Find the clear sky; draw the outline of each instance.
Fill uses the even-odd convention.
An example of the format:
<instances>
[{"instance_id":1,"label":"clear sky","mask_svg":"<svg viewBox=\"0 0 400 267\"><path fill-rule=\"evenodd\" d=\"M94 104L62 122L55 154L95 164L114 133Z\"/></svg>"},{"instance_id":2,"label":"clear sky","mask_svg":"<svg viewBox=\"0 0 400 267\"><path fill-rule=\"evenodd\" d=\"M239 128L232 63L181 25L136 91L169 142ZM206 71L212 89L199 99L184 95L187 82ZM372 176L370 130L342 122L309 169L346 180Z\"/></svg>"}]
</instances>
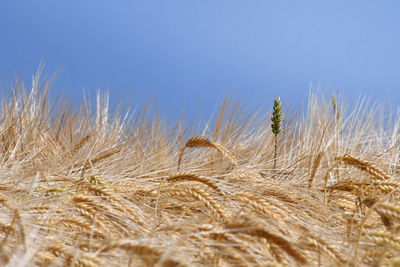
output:
<instances>
[{"instance_id":1,"label":"clear sky","mask_svg":"<svg viewBox=\"0 0 400 267\"><path fill-rule=\"evenodd\" d=\"M369 96L373 100L400 107L400 0L359 0L312 0L275 1L259 0L166 0L162 1L104 0L64 1L44 0L0 0L0 78L13 79L23 70L25 80L29 83L41 60L45 61L45 73L50 76L59 70L52 94L62 94L78 101L83 90L93 95L97 89L108 89L113 102L128 90L137 94L132 103L142 106L154 99L165 118L177 118L185 108L190 118L197 115L204 119L210 114L227 93L243 103L259 108L266 103L265 109L271 109L272 99L279 95L286 105L300 105L306 101L309 92L310 84L319 85L321 94L329 95L338 91L346 103L352 104L361 95Z\"/></svg>"}]
</instances>

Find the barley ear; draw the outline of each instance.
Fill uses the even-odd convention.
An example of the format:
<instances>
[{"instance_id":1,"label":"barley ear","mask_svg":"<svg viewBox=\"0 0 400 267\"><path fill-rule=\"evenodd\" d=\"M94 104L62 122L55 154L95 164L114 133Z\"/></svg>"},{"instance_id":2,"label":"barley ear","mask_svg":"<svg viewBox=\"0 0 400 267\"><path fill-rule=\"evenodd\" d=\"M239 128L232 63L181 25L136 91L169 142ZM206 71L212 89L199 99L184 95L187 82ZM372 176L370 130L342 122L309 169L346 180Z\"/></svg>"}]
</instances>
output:
<instances>
[{"instance_id":1,"label":"barley ear","mask_svg":"<svg viewBox=\"0 0 400 267\"><path fill-rule=\"evenodd\" d=\"M272 122L271 126L273 134L275 135L274 150L274 170L276 170L277 152L277 147L278 135L281 131L281 104L280 97L278 97L274 102L272 118L271 117Z\"/></svg>"}]
</instances>

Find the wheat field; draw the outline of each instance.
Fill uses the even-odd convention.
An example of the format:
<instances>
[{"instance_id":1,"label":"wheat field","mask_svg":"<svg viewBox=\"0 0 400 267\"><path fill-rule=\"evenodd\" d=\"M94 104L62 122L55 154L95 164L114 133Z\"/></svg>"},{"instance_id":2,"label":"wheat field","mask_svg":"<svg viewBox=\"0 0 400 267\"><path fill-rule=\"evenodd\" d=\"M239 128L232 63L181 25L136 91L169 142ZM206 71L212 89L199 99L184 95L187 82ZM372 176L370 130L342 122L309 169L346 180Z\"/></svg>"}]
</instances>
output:
<instances>
[{"instance_id":1,"label":"wheat field","mask_svg":"<svg viewBox=\"0 0 400 267\"><path fill-rule=\"evenodd\" d=\"M205 127L189 127L180 121L172 125L144 112L129 113L121 105L114 108L109 107L106 95L98 94L97 101L85 103L75 109L66 101L49 100L49 84L40 81L38 73L29 89L19 83L2 95L0 119L0 263L9 266L400 266L400 140L399 112L390 116L381 109L362 102L352 110L347 110L340 104L311 94L305 115L282 115L283 121L277 140L276 159L274 155L274 135L271 131L271 113L248 114L227 98L219 112Z\"/></svg>"}]
</instances>

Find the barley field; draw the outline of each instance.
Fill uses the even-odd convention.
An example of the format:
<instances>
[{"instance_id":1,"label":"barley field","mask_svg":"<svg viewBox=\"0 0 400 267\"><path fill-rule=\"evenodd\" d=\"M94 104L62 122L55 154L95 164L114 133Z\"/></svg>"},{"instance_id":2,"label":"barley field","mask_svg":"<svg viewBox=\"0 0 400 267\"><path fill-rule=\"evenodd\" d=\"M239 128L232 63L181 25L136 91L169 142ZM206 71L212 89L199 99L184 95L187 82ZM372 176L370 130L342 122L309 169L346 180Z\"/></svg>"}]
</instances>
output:
<instances>
[{"instance_id":1,"label":"barley field","mask_svg":"<svg viewBox=\"0 0 400 267\"><path fill-rule=\"evenodd\" d=\"M41 82L38 74L28 89L20 83L6 90L1 99L0 132L0 265L15 266L390 266L400 266L400 128L399 113L387 114L380 108L362 102L353 109L346 109L337 98L325 99L317 95L310 96L307 110L296 116L285 113L278 98L265 113L249 114L228 98L210 123L202 127L193 122L191 127L179 121L173 125L145 112L128 112L122 107L109 107L106 95L98 94L96 102L87 101L76 109L65 101L50 100L49 85Z\"/></svg>"}]
</instances>

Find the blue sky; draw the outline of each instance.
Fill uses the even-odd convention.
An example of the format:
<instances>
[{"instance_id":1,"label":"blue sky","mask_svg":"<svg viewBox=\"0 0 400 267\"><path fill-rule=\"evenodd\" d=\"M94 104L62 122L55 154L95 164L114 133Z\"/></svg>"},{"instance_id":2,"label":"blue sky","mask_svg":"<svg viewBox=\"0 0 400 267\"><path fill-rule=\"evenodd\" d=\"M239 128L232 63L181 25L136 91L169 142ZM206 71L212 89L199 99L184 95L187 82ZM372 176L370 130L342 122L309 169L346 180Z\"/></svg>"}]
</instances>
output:
<instances>
[{"instance_id":1,"label":"blue sky","mask_svg":"<svg viewBox=\"0 0 400 267\"><path fill-rule=\"evenodd\" d=\"M395 107L400 105L400 1L303 0L283 1L204 0L200 1L182 0L147 1L98 0L70 1L37 0L1 0L0 5L0 78L13 79L23 70L25 82L29 83L41 60L45 61L45 73L49 76L59 70L52 93L65 95L76 101L80 99L83 90L92 96L97 89L108 89L114 102L128 90L134 94L133 105L143 106L153 100L165 118L173 119L179 117L185 108L189 118L206 119L227 94L251 107L270 109L274 98L280 95L286 106L299 106L306 101L311 84L320 86L320 94L329 95L338 92L346 103L351 104L363 95Z\"/></svg>"}]
</instances>

